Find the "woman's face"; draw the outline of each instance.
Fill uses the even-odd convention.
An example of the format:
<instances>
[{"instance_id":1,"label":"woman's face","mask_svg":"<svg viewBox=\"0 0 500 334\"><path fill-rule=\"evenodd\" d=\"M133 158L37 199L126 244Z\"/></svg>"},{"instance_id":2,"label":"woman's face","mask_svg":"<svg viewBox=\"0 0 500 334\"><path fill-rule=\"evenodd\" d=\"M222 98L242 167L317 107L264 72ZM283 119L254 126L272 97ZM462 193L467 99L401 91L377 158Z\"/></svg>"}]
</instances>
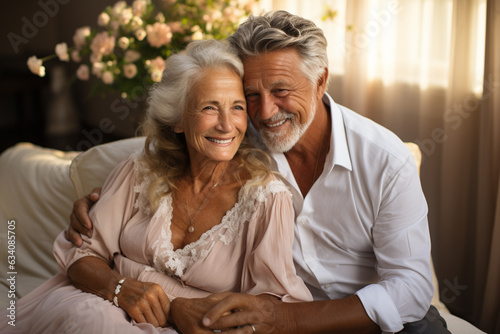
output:
<instances>
[{"instance_id":1,"label":"woman's face","mask_svg":"<svg viewBox=\"0 0 500 334\"><path fill-rule=\"evenodd\" d=\"M247 126L247 120L246 103L241 79L236 73L227 69L215 68L202 71L192 87L191 98L188 102L180 123L174 130L178 133L184 133L192 165L202 164L207 161L229 161L234 157L244 137Z\"/></svg>"}]
</instances>

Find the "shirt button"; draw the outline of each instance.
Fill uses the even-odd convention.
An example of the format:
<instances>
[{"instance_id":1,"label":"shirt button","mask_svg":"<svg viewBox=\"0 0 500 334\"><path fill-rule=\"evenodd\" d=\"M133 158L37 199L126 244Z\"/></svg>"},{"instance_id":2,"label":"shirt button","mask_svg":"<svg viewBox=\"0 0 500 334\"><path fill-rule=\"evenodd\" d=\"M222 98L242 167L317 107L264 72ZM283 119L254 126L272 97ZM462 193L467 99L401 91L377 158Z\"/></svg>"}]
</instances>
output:
<instances>
[{"instance_id":1,"label":"shirt button","mask_svg":"<svg viewBox=\"0 0 500 334\"><path fill-rule=\"evenodd\" d=\"M322 286L323 290L328 290L329 289L331 285L329 284L325 284L323 285Z\"/></svg>"},{"instance_id":2,"label":"shirt button","mask_svg":"<svg viewBox=\"0 0 500 334\"><path fill-rule=\"evenodd\" d=\"M301 225L305 225L307 223L307 219L305 218L299 218L299 224Z\"/></svg>"}]
</instances>

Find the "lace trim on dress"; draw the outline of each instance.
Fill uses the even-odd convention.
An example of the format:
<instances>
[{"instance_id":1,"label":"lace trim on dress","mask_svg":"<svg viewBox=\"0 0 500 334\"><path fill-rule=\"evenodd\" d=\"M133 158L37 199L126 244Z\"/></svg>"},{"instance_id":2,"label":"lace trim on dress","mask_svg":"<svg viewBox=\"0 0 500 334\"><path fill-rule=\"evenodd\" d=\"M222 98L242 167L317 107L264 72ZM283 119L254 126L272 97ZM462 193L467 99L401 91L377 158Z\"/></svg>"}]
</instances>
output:
<instances>
[{"instance_id":1,"label":"lace trim on dress","mask_svg":"<svg viewBox=\"0 0 500 334\"><path fill-rule=\"evenodd\" d=\"M266 199L269 195L284 192L291 194L288 188L280 181L275 179L262 186L251 186L251 179L239 190L238 201L224 216L219 224L202 234L198 240L185 246L181 249L174 250L171 240L172 204L172 197L170 193L161 198L158 209L151 218L151 223L158 223L162 225L161 233L152 246L154 251L153 266L157 271L181 278L189 267L193 265L198 260L207 256L217 242L222 242L225 246L238 239L244 230L244 224L248 222L257 209ZM148 169L144 162L135 159L136 184L133 190L139 194L135 206L142 210L147 214L151 213L147 193L152 177L141 177L142 173Z\"/></svg>"}]
</instances>

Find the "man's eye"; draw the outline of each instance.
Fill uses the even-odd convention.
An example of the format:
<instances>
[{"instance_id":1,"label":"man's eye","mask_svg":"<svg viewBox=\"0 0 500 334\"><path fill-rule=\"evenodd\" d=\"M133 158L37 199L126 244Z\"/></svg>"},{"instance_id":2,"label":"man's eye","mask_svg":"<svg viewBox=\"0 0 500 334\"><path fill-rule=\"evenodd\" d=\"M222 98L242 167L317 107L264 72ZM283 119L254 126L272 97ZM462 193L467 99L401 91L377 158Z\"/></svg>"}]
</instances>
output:
<instances>
[{"instance_id":1,"label":"man's eye","mask_svg":"<svg viewBox=\"0 0 500 334\"><path fill-rule=\"evenodd\" d=\"M257 100L258 98L258 94L254 93L250 93L245 96L247 101L249 101L253 102Z\"/></svg>"},{"instance_id":2,"label":"man's eye","mask_svg":"<svg viewBox=\"0 0 500 334\"><path fill-rule=\"evenodd\" d=\"M274 95L279 97L283 97L289 94L289 91L284 89L279 89L274 91Z\"/></svg>"},{"instance_id":3,"label":"man's eye","mask_svg":"<svg viewBox=\"0 0 500 334\"><path fill-rule=\"evenodd\" d=\"M236 108L235 109L239 110L243 110L244 112L245 108L243 106L239 105L238 105L234 107Z\"/></svg>"}]
</instances>

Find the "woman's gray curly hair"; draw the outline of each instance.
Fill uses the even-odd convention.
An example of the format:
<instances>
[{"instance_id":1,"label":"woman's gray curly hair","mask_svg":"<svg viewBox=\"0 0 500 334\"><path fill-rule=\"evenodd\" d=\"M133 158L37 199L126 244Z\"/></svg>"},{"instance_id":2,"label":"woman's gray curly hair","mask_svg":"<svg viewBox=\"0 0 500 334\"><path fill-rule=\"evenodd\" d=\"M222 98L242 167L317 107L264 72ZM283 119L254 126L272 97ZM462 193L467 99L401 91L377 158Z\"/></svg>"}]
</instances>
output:
<instances>
[{"instance_id":1,"label":"woman's gray curly hair","mask_svg":"<svg viewBox=\"0 0 500 334\"><path fill-rule=\"evenodd\" d=\"M301 66L301 70L313 85L316 85L328 66L327 49L327 41L322 30L311 21L296 15L291 14L282 10L270 12L259 16L255 16L251 15L245 22L241 24L235 33L228 39L231 44L235 46L241 59L244 60L249 57L259 56L264 53L288 49L296 49L302 61Z\"/></svg>"},{"instance_id":2,"label":"woman's gray curly hair","mask_svg":"<svg viewBox=\"0 0 500 334\"><path fill-rule=\"evenodd\" d=\"M140 159L141 163L145 163L147 167L147 173L151 174L153 180L148 191L151 208L156 211L160 197L175 189L175 182L184 172L188 168L189 160L184 134L175 133L174 129L180 122L188 102L192 97L191 88L204 70L216 68L232 70L243 79L243 65L234 48L226 41L204 40L190 42L185 50L167 58L161 81L152 87L149 93L147 101L147 110L141 129L146 138L144 152ZM235 157L241 162L240 167L246 168L260 183L267 179L270 172L271 159L265 152L256 149L249 145L245 139ZM240 174L237 169L235 178Z\"/></svg>"}]
</instances>

